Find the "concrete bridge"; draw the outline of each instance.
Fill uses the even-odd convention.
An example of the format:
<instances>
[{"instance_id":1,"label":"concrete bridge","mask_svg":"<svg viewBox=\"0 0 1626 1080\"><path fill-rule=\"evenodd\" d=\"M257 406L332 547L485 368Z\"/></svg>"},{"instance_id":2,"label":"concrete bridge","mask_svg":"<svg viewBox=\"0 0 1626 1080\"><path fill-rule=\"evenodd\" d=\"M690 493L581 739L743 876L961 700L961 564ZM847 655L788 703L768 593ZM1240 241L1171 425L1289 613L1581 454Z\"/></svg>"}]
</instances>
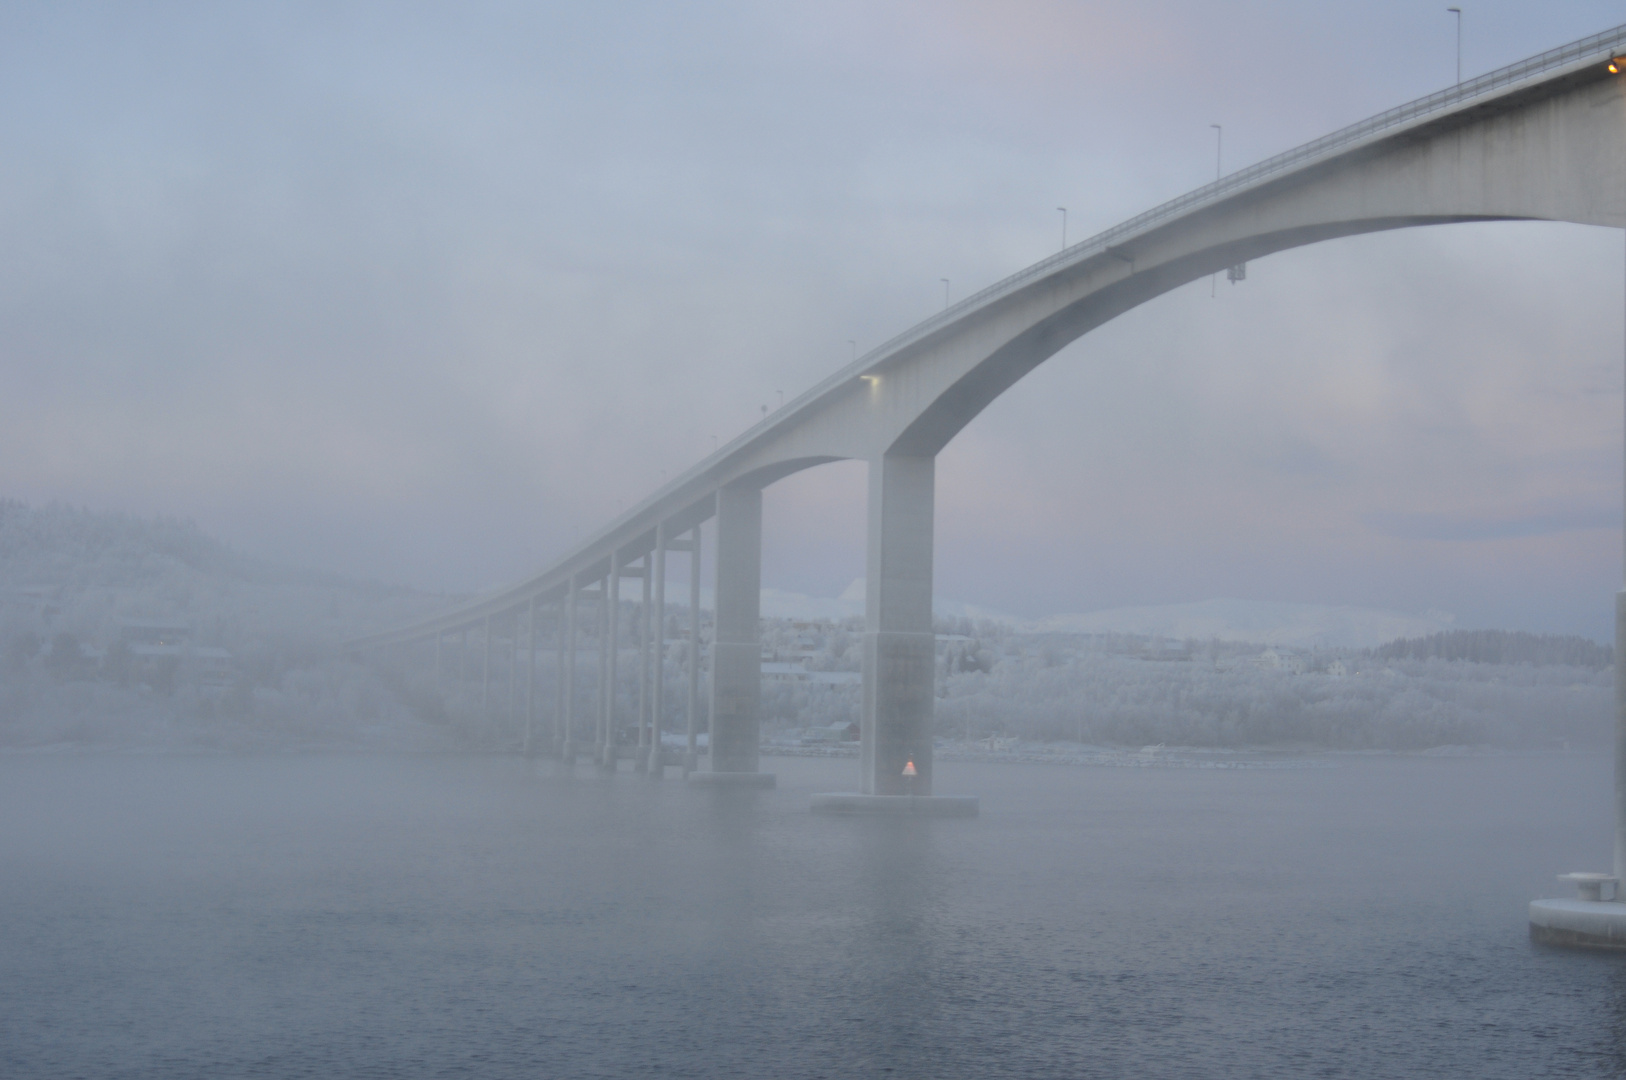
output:
<instances>
[{"instance_id":1,"label":"concrete bridge","mask_svg":"<svg viewBox=\"0 0 1626 1080\"><path fill-rule=\"evenodd\" d=\"M761 490L796 471L839 460L864 460L869 466L860 793L868 796L931 795L935 652L932 619L934 467L936 454L995 398L1071 341L1135 306L1189 282L1282 250L1355 234L1456 222L1534 219L1626 227L1626 62L1626 26L1536 56L1394 109L1218 180L1064 250L948 308L839 370L644 500L556 564L511 587L427 619L352 643L366 650L433 642L439 665L444 641L482 632L489 660L493 628L528 642L524 709L527 752L544 748L571 760L584 751L613 768L624 718L615 714L616 650L622 578L642 578L639 729L642 767L662 772L663 681L652 676L649 624L665 627L666 563L674 551L690 557L690 633L698 647L700 523L716 517L714 639L710 667L709 773L716 778L758 776ZM597 716L574 716L578 630L584 605L596 605L601 631ZM539 624L553 623L561 689L548 725L541 723L534 692ZM689 764L693 765L700 649L690 647L688 672ZM577 736L591 722L591 746Z\"/></svg>"}]
</instances>

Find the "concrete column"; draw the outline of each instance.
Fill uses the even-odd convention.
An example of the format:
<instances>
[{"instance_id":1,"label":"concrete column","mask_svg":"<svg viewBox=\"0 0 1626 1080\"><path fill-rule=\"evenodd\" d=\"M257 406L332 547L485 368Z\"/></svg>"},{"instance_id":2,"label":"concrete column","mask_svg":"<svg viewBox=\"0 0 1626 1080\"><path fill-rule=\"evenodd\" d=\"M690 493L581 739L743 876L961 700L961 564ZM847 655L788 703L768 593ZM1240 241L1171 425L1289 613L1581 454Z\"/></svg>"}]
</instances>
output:
<instances>
[{"instance_id":1,"label":"concrete column","mask_svg":"<svg viewBox=\"0 0 1626 1080\"><path fill-rule=\"evenodd\" d=\"M617 664L619 649L619 621L621 568L620 555L612 552L608 590L605 598L606 626L605 696L603 709L605 728L604 752L600 761L606 769L612 770L616 767L615 748L617 712L616 705Z\"/></svg>"},{"instance_id":2,"label":"concrete column","mask_svg":"<svg viewBox=\"0 0 1626 1080\"><path fill-rule=\"evenodd\" d=\"M525 719L522 752L527 757L532 756L532 745L535 716L536 667L537 657L536 641L538 598L534 596L529 600L526 639L526 666Z\"/></svg>"},{"instance_id":3,"label":"concrete column","mask_svg":"<svg viewBox=\"0 0 1626 1080\"><path fill-rule=\"evenodd\" d=\"M568 580L560 644L559 706L556 715L556 736L561 760L567 764L573 764L575 757L574 731L577 628L577 604L578 582L573 573Z\"/></svg>"},{"instance_id":4,"label":"concrete column","mask_svg":"<svg viewBox=\"0 0 1626 1080\"><path fill-rule=\"evenodd\" d=\"M482 718L489 716L489 696L491 657L491 620L488 615L484 620L483 667L482 674L481 707Z\"/></svg>"},{"instance_id":5,"label":"concrete column","mask_svg":"<svg viewBox=\"0 0 1626 1080\"><path fill-rule=\"evenodd\" d=\"M935 458L883 456L869 465L863 696L861 731L862 793L874 795L931 795L932 786L932 717L934 697L935 643L932 627L932 570ZM902 776L907 763L912 761L917 775L911 780Z\"/></svg>"},{"instance_id":6,"label":"concrete column","mask_svg":"<svg viewBox=\"0 0 1626 1080\"><path fill-rule=\"evenodd\" d=\"M1616 705L1615 758L1615 826L1613 871L1616 878L1615 895L1617 899L1626 898L1626 585L1616 596L1615 649L1615 665L1614 684ZM1626 574L1626 550L1623 550L1623 574ZM1623 530L1623 545L1626 545L1626 530Z\"/></svg>"},{"instance_id":7,"label":"concrete column","mask_svg":"<svg viewBox=\"0 0 1626 1080\"><path fill-rule=\"evenodd\" d=\"M700 601L702 562L701 529L697 524L692 531L690 570L690 624L688 658L686 710L687 747L684 765L685 774L695 768L697 753L698 711L700 668Z\"/></svg>"},{"instance_id":8,"label":"concrete column","mask_svg":"<svg viewBox=\"0 0 1626 1080\"><path fill-rule=\"evenodd\" d=\"M710 762L712 772L758 772L761 663L759 634L760 604L761 495L760 488L724 488L717 495L718 538L715 568L715 627L711 676Z\"/></svg>"},{"instance_id":9,"label":"concrete column","mask_svg":"<svg viewBox=\"0 0 1626 1080\"><path fill-rule=\"evenodd\" d=\"M638 618L638 651L639 663L638 686L638 726L640 754L637 764L638 771L646 771L649 762L648 719L653 695L649 677L649 624L652 607L652 590L653 578L652 555L645 555L642 579L642 596Z\"/></svg>"},{"instance_id":10,"label":"concrete column","mask_svg":"<svg viewBox=\"0 0 1626 1080\"><path fill-rule=\"evenodd\" d=\"M1614 684L1616 713L1614 786L1615 804L1615 822L1613 872L1619 882L1616 887L1616 899L1626 899L1626 588L1622 588L1615 597L1615 665Z\"/></svg>"},{"instance_id":11,"label":"concrete column","mask_svg":"<svg viewBox=\"0 0 1626 1080\"><path fill-rule=\"evenodd\" d=\"M512 617L510 642L506 650L507 660L507 723L512 726L516 719L516 700L519 645L519 614L516 609Z\"/></svg>"},{"instance_id":12,"label":"concrete column","mask_svg":"<svg viewBox=\"0 0 1626 1080\"><path fill-rule=\"evenodd\" d=\"M596 626L599 644L596 677L597 691L595 701L593 758L602 766L603 757L605 720L605 695L604 691L607 656L605 651L606 639L605 629L608 619L606 600L608 593L608 578L599 578L598 583L598 609Z\"/></svg>"},{"instance_id":13,"label":"concrete column","mask_svg":"<svg viewBox=\"0 0 1626 1080\"><path fill-rule=\"evenodd\" d=\"M664 773L660 738L664 710L665 582L667 547L666 526L658 523L656 534L655 562L653 569L653 586L652 696L650 713L651 745L650 767L652 778L661 778Z\"/></svg>"}]
</instances>

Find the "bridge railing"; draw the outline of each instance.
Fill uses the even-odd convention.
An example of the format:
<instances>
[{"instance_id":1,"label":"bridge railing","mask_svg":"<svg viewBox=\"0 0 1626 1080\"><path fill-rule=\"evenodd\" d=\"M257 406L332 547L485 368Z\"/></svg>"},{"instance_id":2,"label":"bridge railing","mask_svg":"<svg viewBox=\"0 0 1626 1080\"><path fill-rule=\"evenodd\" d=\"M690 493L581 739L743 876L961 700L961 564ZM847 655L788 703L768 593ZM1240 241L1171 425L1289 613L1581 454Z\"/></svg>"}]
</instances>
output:
<instances>
[{"instance_id":1,"label":"bridge railing","mask_svg":"<svg viewBox=\"0 0 1626 1080\"><path fill-rule=\"evenodd\" d=\"M1626 26L1621 26L1537 55L1394 108L1257 163L1154 208L1075 245L1082 249L1100 249L1197 206L1367 141L1374 136L1451 109L1530 78L1626 48Z\"/></svg>"}]
</instances>

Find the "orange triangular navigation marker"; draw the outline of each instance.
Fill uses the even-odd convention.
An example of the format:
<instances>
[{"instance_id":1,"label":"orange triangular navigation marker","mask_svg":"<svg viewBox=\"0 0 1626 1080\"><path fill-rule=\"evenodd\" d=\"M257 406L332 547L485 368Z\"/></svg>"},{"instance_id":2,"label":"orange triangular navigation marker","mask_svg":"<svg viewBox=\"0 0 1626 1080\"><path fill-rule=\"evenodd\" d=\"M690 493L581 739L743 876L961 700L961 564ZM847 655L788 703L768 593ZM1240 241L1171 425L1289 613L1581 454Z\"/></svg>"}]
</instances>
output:
<instances>
[{"instance_id":1,"label":"orange triangular navigation marker","mask_svg":"<svg viewBox=\"0 0 1626 1080\"><path fill-rule=\"evenodd\" d=\"M906 764L903 770L902 775L905 777L913 777L917 775L917 772L914 764L911 759Z\"/></svg>"}]
</instances>

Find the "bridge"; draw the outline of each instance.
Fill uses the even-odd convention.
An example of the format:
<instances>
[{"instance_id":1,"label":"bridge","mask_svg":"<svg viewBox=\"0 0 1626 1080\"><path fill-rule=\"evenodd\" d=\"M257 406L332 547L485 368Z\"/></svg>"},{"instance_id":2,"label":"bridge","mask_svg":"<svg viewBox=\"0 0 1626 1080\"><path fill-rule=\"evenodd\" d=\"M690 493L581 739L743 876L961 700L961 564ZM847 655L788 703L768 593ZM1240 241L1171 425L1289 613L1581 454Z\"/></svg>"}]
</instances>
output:
<instances>
[{"instance_id":1,"label":"bridge","mask_svg":"<svg viewBox=\"0 0 1626 1080\"><path fill-rule=\"evenodd\" d=\"M868 511L859 793L863 796L932 796L935 653L932 612L935 457L990 402L1064 346L1125 311L1184 284L1283 250L1355 234L1458 222L1539 219L1626 228L1626 31L1626 25L1535 56L1385 112L1217 180L1092 237L964 299L835 372L621 515L565 557L528 579L418 622L354 641L356 650L433 648L438 674L446 641L460 642L463 665L471 631L485 643L482 697L488 694L493 633L523 653L525 752L592 758L607 769L629 753L656 777L670 764L695 768L699 724L701 524L715 517L713 637L709 667L708 769L693 778L750 783L757 777L761 668L759 633L762 490L792 473L844 459L868 462ZM665 639L666 569L674 552L689 557L686 753L662 750L668 711L655 638ZM641 578L644 602L635 609L638 670L637 750L617 745L627 719L616 703L623 579ZM576 716L577 645L590 605L599 640L596 705L591 716ZM535 674L543 633L552 639L559 675L551 717L539 716ZM1617 873L1626 867L1626 788L1618 779ZM511 700L518 663L509 663ZM1626 591L1616 615L1626 621Z\"/></svg>"}]
</instances>

